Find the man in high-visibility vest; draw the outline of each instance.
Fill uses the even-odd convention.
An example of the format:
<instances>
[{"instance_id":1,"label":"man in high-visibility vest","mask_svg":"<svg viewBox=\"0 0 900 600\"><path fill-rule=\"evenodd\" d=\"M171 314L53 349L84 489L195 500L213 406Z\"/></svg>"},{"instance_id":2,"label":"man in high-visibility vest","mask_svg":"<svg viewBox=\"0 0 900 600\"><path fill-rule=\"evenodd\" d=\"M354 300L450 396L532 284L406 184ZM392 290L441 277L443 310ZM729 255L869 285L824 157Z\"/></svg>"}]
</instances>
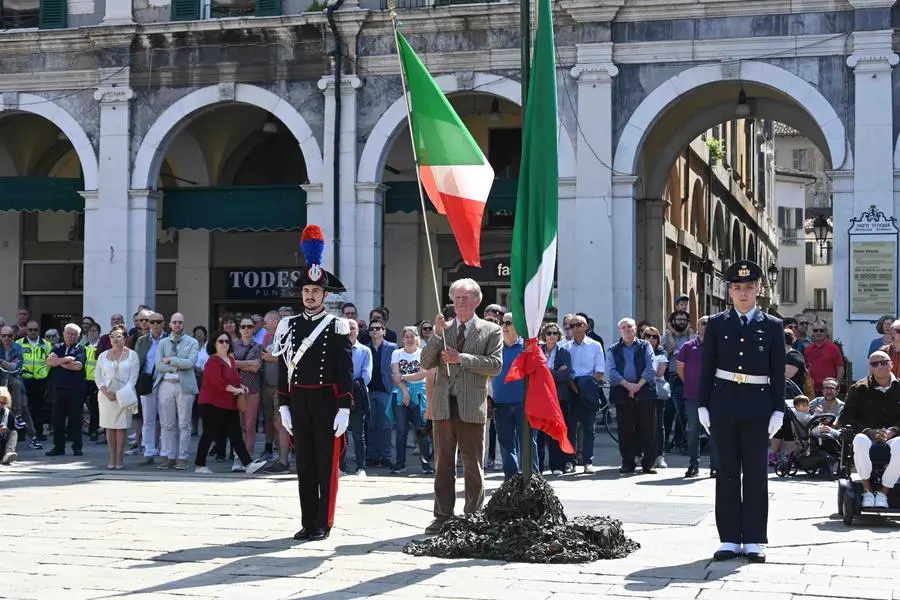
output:
<instances>
[{"instance_id":1,"label":"man in high-visibility vest","mask_svg":"<svg viewBox=\"0 0 900 600\"><path fill-rule=\"evenodd\" d=\"M35 321L29 321L26 326L26 336L15 342L22 348L23 362L22 376L25 384L26 394L38 441L47 441L44 432L44 425L46 413L44 404L47 387L47 381L50 371L47 365L47 359L52 350L51 344L40 336L40 325Z\"/></svg>"},{"instance_id":2,"label":"man in high-visibility vest","mask_svg":"<svg viewBox=\"0 0 900 600\"><path fill-rule=\"evenodd\" d=\"M86 362L84 367L85 379L85 399L89 412L89 422L88 433L91 441L98 441L99 421L98 389L95 383L96 360L99 353L98 346L100 335L100 326L95 322L89 322L85 336L87 341L85 345Z\"/></svg>"}]
</instances>

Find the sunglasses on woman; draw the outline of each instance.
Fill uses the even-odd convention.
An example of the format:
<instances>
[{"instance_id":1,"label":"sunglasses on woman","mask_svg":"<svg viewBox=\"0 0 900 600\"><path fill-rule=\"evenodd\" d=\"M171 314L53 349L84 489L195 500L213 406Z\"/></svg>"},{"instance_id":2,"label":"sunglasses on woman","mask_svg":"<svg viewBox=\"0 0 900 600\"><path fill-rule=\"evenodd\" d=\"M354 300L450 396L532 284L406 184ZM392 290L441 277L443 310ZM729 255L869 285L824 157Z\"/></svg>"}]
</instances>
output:
<instances>
[{"instance_id":1,"label":"sunglasses on woman","mask_svg":"<svg viewBox=\"0 0 900 600\"><path fill-rule=\"evenodd\" d=\"M218 344L225 344L225 345L229 344L229 341L231 340L225 339L220 339L216 340L217 345Z\"/></svg>"}]
</instances>

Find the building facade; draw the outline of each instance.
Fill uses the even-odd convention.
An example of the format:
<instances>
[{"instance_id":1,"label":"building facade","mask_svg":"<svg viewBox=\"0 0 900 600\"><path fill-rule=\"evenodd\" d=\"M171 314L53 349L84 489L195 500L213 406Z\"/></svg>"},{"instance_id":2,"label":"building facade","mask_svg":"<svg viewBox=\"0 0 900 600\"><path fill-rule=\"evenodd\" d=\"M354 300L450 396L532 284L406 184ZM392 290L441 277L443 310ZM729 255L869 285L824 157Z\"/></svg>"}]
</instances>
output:
<instances>
[{"instance_id":1,"label":"building facade","mask_svg":"<svg viewBox=\"0 0 900 600\"><path fill-rule=\"evenodd\" d=\"M144 302L185 311L190 322L209 322L220 310L285 303L285 283L302 264L295 233L306 221L321 224L330 242L328 258L363 311L382 302L395 307L398 322L432 314L436 308L423 232L409 188L409 159L399 147L407 124L389 14L381 0L345 0L335 12L312 0L133 0L26 0L0 15L0 263L6 285L0 290L0 311L7 314L23 301L40 316L88 313L102 320ZM808 138L822 153L833 184L835 223L846 223L873 205L888 218L898 213L895 186L893 2L888 0L770 2L619 0L601 5L589 0L563 0L555 5L559 92L560 233L557 305L561 311L585 310L607 336L623 314L658 321L666 312L665 190L672 166L689 143L716 124L730 122L741 97L755 119L784 121ZM488 210L483 277L495 299L509 292L503 269L510 232L509 199L514 180L508 144L520 119L518 4L514 3L459 4L436 0L398 0L398 13L408 38L470 124L486 124L480 139L500 169ZM835 333L854 349L871 335L870 322L850 319L850 291L834 286ZM444 224L430 216L440 285L464 271ZM834 270L850 275L849 238L839 234L834 241ZM739 247L747 258L751 247L742 232Z\"/></svg>"},{"instance_id":2,"label":"building facade","mask_svg":"<svg viewBox=\"0 0 900 600\"><path fill-rule=\"evenodd\" d=\"M831 202L831 181L826 170L826 159L810 140L791 127L778 123L775 128L775 145L777 222L779 233L779 265L780 269L778 302L782 314L791 315L803 313L813 319L826 321L831 327L834 323L833 302L835 288L839 285L836 281L833 266L834 232ZM814 224L819 217L824 218L829 225L826 237L817 240Z\"/></svg>"}]
</instances>

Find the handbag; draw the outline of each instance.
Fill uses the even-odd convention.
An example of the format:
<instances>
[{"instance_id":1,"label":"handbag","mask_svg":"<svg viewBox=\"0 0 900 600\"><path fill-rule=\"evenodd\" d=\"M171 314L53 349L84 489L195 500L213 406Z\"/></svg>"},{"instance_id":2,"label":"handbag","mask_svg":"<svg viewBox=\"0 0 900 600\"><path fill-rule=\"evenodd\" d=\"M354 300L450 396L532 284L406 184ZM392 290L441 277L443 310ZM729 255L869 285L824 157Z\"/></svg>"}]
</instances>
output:
<instances>
[{"instance_id":1,"label":"handbag","mask_svg":"<svg viewBox=\"0 0 900 600\"><path fill-rule=\"evenodd\" d=\"M140 395L148 395L152 393L153 389L153 378L155 371L155 366L151 373L141 373L138 378L135 387L135 392Z\"/></svg>"},{"instance_id":2,"label":"handbag","mask_svg":"<svg viewBox=\"0 0 900 600\"><path fill-rule=\"evenodd\" d=\"M244 413L248 410L247 401L244 393L235 396L236 405L237 409L240 413Z\"/></svg>"},{"instance_id":3,"label":"handbag","mask_svg":"<svg viewBox=\"0 0 900 600\"><path fill-rule=\"evenodd\" d=\"M134 387L127 386L127 381L118 378L118 364L115 373L107 387L108 391L115 394L117 404L122 408L128 408L135 407L138 403L139 399Z\"/></svg>"}]
</instances>

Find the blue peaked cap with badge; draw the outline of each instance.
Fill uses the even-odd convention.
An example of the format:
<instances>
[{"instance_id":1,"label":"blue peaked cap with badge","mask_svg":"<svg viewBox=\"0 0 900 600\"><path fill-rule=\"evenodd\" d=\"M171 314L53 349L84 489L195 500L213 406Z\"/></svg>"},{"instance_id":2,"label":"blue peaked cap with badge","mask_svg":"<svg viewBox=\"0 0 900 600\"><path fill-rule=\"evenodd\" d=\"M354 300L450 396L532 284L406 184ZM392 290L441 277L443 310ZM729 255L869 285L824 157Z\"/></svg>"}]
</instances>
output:
<instances>
[{"instance_id":1,"label":"blue peaked cap with badge","mask_svg":"<svg viewBox=\"0 0 900 600\"><path fill-rule=\"evenodd\" d=\"M300 248L306 258L306 267L293 285L299 289L306 285L316 285L321 287L326 291L340 293L346 291L345 287L335 275L325 270L322 266L325 243L323 232L319 226L311 224L305 227L301 236Z\"/></svg>"},{"instance_id":2,"label":"blue peaked cap with badge","mask_svg":"<svg viewBox=\"0 0 900 600\"><path fill-rule=\"evenodd\" d=\"M724 274L725 281L729 283L743 283L756 281L762 279L763 272L760 266L753 261L745 260L739 260L727 268Z\"/></svg>"}]
</instances>

